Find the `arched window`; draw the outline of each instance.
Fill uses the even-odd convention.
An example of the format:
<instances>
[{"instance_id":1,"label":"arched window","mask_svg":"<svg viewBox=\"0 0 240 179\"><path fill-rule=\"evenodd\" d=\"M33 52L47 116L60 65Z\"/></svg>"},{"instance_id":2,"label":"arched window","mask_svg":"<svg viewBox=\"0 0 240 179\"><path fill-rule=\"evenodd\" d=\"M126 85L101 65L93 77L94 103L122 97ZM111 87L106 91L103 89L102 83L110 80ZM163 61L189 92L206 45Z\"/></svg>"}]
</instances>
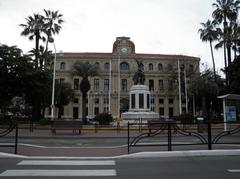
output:
<instances>
[{"instance_id":1,"label":"arched window","mask_svg":"<svg viewBox=\"0 0 240 179\"><path fill-rule=\"evenodd\" d=\"M158 63L158 71L162 71L163 67L164 66L160 63L159 65Z\"/></svg>"},{"instance_id":2,"label":"arched window","mask_svg":"<svg viewBox=\"0 0 240 179\"><path fill-rule=\"evenodd\" d=\"M129 64L126 62L122 62L120 65L120 69L123 70L129 70Z\"/></svg>"},{"instance_id":3,"label":"arched window","mask_svg":"<svg viewBox=\"0 0 240 179\"><path fill-rule=\"evenodd\" d=\"M185 65L183 63L180 67L181 70L184 70L185 69Z\"/></svg>"},{"instance_id":4,"label":"arched window","mask_svg":"<svg viewBox=\"0 0 240 179\"><path fill-rule=\"evenodd\" d=\"M173 68L174 67L170 64L168 64L167 68L169 69L167 70L172 70Z\"/></svg>"},{"instance_id":5,"label":"arched window","mask_svg":"<svg viewBox=\"0 0 240 179\"><path fill-rule=\"evenodd\" d=\"M110 66L109 63L105 63L104 66L104 70L109 70Z\"/></svg>"},{"instance_id":6,"label":"arched window","mask_svg":"<svg viewBox=\"0 0 240 179\"><path fill-rule=\"evenodd\" d=\"M60 70L65 70L66 66L66 65L63 61L60 65Z\"/></svg>"},{"instance_id":7,"label":"arched window","mask_svg":"<svg viewBox=\"0 0 240 179\"><path fill-rule=\"evenodd\" d=\"M96 62L95 65L97 69L100 69L100 65L99 62Z\"/></svg>"},{"instance_id":8,"label":"arched window","mask_svg":"<svg viewBox=\"0 0 240 179\"><path fill-rule=\"evenodd\" d=\"M121 79L121 87L122 91L126 92L127 90L127 79Z\"/></svg>"},{"instance_id":9,"label":"arched window","mask_svg":"<svg viewBox=\"0 0 240 179\"><path fill-rule=\"evenodd\" d=\"M151 71L153 71L153 64L151 62L148 66L148 70Z\"/></svg>"},{"instance_id":10,"label":"arched window","mask_svg":"<svg viewBox=\"0 0 240 179\"><path fill-rule=\"evenodd\" d=\"M50 67L52 71L54 68L54 63L51 63Z\"/></svg>"},{"instance_id":11,"label":"arched window","mask_svg":"<svg viewBox=\"0 0 240 179\"><path fill-rule=\"evenodd\" d=\"M189 71L192 72L194 71L194 67L191 63L189 66Z\"/></svg>"}]
</instances>

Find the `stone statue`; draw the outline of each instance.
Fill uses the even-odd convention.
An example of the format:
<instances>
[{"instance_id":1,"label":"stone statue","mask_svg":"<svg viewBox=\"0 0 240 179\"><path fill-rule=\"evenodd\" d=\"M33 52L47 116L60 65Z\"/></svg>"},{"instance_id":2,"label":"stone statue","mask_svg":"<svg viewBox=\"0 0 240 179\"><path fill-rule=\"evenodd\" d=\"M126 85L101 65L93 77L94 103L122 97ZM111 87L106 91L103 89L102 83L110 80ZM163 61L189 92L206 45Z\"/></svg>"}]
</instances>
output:
<instances>
[{"instance_id":1,"label":"stone statue","mask_svg":"<svg viewBox=\"0 0 240 179\"><path fill-rule=\"evenodd\" d=\"M144 85L145 78L144 71L144 67L142 62L138 60L136 60L138 67L137 73L136 71L133 77L134 85Z\"/></svg>"}]
</instances>

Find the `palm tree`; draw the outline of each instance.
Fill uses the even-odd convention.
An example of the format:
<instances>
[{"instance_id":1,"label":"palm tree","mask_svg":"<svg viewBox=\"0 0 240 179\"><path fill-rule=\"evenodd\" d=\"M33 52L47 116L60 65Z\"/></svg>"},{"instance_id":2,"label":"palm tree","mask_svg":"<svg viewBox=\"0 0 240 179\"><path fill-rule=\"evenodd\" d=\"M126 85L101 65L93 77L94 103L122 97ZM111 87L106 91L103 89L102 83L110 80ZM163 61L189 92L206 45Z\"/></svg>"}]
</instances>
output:
<instances>
[{"instance_id":1,"label":"palm tree","mask_svg":"<svg viewBox=\"0 0 240 179\"><path fill-rule=\"evenodd\" d=\"M42 65L44 62L45 67L50 65L50 63L53 59L52 51L50 50L43 49L45 48L41 45L40 44L38 55L40 66L41 69L47 69L45 68L41 68L43 67ZM34 56L36 54L36 50L34 47L33 49L29 51L29 56Z\"/></svg>"},{"instance_id":2,"label":"palm tree","mask_svg":"<svg viewBox=\"0 0 240 179\"><path fill-rule=\"evenodd\" d=\"M74 98L74 90L72 88L70 83L60 83L57 81L56 85L55 102L56 107L59 109L58 112L58 118L61 119L61 115L62 117L64 111L64 107L62 106L69 104Z\"/></svg>"},{"instance_id":3,"label":"palm tree","mask_svg":"<svg viewBox=\"0 0 240 179\"><path fill-rule=\"evenodd\" d=\"M217 31L215 27L216 23L215 21L211 21L209 20L205 23L201 23L202 27L202 28L199 29L200 37L200 39L204 42L205 42L209 41L210 45L211 54L212 58L213 68L215 78L216 80L216 77L215 62L214 57L212 43L213 41L217 40L218 36L218 35Z\"/></svg>"},{"instance_id":4,"label":"palm tree","mask_svg":"<svg viewBox=\"0 0 240 179\"><path fill-rule=\"evenodd\" d=\"M64 14L59 14L59 12L57 11L53 11L44 9L45 14L44 19L44 24L45 32L47 36L46 48L45 48L47 52L49 39L50 37L52 38L54 34L59 34L60 30L62 29L61 24L65 21L62 19L63 15Z\"/></svg>"},{"instance_id":5,"label":"palm tree","mask_svg":"<svg viewBox=\"0 0 240 179\"><path fill-rule=\"evenodd\" d=\"M35 55L35 66L38 67L39 63L39 43L40 39L45 40L45 39L42 35L43 30L44 32L44 26L43 28L44 23L44 19L42 15L37 14L33 14L33 16L30 16L26 18L26 24L19 24L21 25L19 26L24 28L22 32L21 31L21 35L30 37L29 38L29 40L31 40L35 39L35 50L36 48Z\"/></svg>"},{"instance_id":6,"label":"palm tree","mask_svg":"<svg viewBox=\"0 0 240 179\"><path fill-rule=\"evenodd\" d=\"M212 14L213 17L219 25L220 24L223 22L223 42L224 54L225 70L227 67L227 66L231 64L231 45L232 45L228 34L232 32L231 31L230 27L228 27L228 23L231 22L236 21L238 15L238 11L240 7L240 1L238 0L217 0L215 1L217 2L212 4L215 9ZM227 85L229 82L228 72L226 70L226 77ZM228 59L228 63L227 64L226 49L227 48Z\"/></svg>"},{"instance_id":7,"label":"palm tree","mask_svg":"<svg viewBox=\"0 0 240 179\"><path fill-rule=\"evenodd\" d=\"M93 65L87 62L78 62L80 63L75 63L73 69L74 67L74 70L73 75L77 75L81 77L82 77L82 79L80 83L80 90L82 93L82 119L84 124L86 124L86 105L87 93L90 89L90 83L88 78L90 77L97 76L98 74L98 69L96 65Z\"/></svg>"}]
</instances>

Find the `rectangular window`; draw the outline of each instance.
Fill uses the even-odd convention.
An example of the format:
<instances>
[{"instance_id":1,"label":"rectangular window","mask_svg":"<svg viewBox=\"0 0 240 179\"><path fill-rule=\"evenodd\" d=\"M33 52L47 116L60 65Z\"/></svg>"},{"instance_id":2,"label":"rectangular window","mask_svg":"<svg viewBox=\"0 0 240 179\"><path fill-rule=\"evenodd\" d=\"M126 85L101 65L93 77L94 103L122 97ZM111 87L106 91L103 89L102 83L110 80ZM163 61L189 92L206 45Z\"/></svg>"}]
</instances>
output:
<instances>
[{"instance_id":1,"label":"rectangular window","mask_svg":"<svg viewBox=\"0 0 240 179\"><path fill-rule=\"evenodd\" d=\"M182 103L185 104L186 103L186 99L184 98L182 98Z\"/></svg>"},{"instance_id":2,"label":"rectangular window","mask_svg":"<svg viewBox=\"0 0 240 179\"><path fill-rule=\"evenodd\" d=\"M79 99L78 98L74 98L74 102L75 104L79 103Z\"/></svg>"},{"instance_id":3,"label":"rectangular window","mask_svg":"<svg viewBox=\"0 0 240 179\"><path fill-rule=\"evenodd\" d=\"M169 104L173 104L173 98L169 98L168 101Z\"/></svg>"},{"instance_id":4,"label":"rectangular window","mask_svg":"<svg viewBox=\"0 0 240 179\"><path fill-rule=\"evenodd\" d=\"M96 105L99 104L99 98L95 98L94 101L94 102Z\"/></svg>"},{"instance_id":5,"label":"rectangular window","mask_svg":"<svg viewBox=\"0 0 240 179\"><path fill-rule=\"evenodd\" d=\"M168 80L168 90L173 90L173 80Z\"/></svg>"},{"instance_id":6,"label":"rectangular window","mask_svg":"<svg viewBox=\"0 0 240 179\"><path fill-rule=\"evenodd\" d=\"M73 107L73 119L78 119L79 111L78 107Z\"/></svg>"},{"instance_id":7,"label":"rectangular window","mask_svg":"<svg viewBox=\"0 0 240 179\"><path fill-rule=\"evenodd\" d=\"M163 84L163 80L159 80L159 90L163 90L164 88Z\"/></svg>"},{"instance_id":8,"label":"rectangular window","mask_svg":"<svg viewBox=\"0 0 240 179\"><path fill-rule=\"evenodd\" d=\"M154 80L149 80L149 89L150 91L154 91Z\"/></svg>"},{"instance_id":9,"label":"rectangular window","mask_svg":"<svg viewBox=\"0 0 240 179\"><path fill-rule=\"evenodd\" d=\"M97 115L99 114L99 109L100 108L96 107L94 109L94 114Z\"/></svg>"},{"instance_id":10,"label":"rectangular window","mask_svg":"<svg viewBox=\"0 0 240 179\"><path fill-rule=\"evenodd\" d=\"M186 107L183 107L182 109L182 113L186 113Z\"/></svg>"},{"instance_id":11,"label":"rectangular window","mask_svg":"<svg viewBox=\"0 0 240 179\"><path fill-rule=\"evenodd\" d=\"M94 79L94 89L95 93L97 91L99 91L99 79Z\"/></svg>"},{"instance_id":12,"label":"rectangular window","mask_svg":"<svg viewBox=\"0 0 240 179\"><path fill-rule=\"evenodd\" d=\"M104 105L108 105L109 101L109 100L108 96L105 96L104 99Z\"/></svg>"},{"instance_id":13,"label":"rectangular window","mask_svg":"<svg viewBox=\"0 0 240 179\"><path fill-rule=\"evenodd\" d=\"M74 79L74 90L78 90L79 88L79 79Z\"/></svg>"},{"instance_id":14,"label":"rectangular window","mask_svg":"<svg viewBox=\"0 0 240 179\"><path fill-rule=\"evenodd\" d=\"M109 108L108 107L104 107L104 112L107 113L109 112Z\"/></svg>"},{"instance_id":15,"label":"rectangular window","mask_svg":"<svg viewBox=\"0 0 240 179\"><path fill-rule=\"evenodd\" d=\"M127 79L121 79L121 90L125 92L127 91Z\"/></svg>"},{"instance_id":16,"label":"rectangular window","mask_svg":"<svg viewBox=\"0 0 240 179\"><path fill-rule=\"evenodd\" d=\"M60 78L59 81L60 84L63 84L64 82L64 78Z\"/></svg>"},{"instance_id":17,"label":"rectangular window","mask_svg":"<svg viewBox=\"0 0 240 179\"><path fill-rule=\"evenodd\" d=\"M150 108L150 96L151 95L147 94L147 108Z\"/></svg>"},{"instance_id":18,"label":"rectangular window","mask_svg":"<svg viewBox=\"0 0 240 179\"><path fill-rule=\"evenodd\" d=\"M131 94L131 108L133 108L134 110L135 106L135 94Z\"/></svg>"},{"instance_id":19,"label":"rectangular window","mask_svg":"<svg viewBox=\"0 0 240 179\"><path fill-rule=\"evenodd\" d=\"M104 92L108 92L109 90L109 79L104 79Z\"/></svg>"},{"instance_id":20,"label":"rectangular window","mask_svg":"<svg viewBox=\"0 0 240 179\"><path fill-rule=\"evenodd\" d=\"M173 117L173 108L171 106L169 109L169 117Z\"/></svg>"},{"instance_id":21,"label":"rectangular window","mask_svg":"<svg viewBox=\"0 0 240 179\"><path fill-rule=\"evenodd\" d=\"M159 104L164 104L164 98L159 98Z\"/></svg>"},{"instance_id":22,"label":"rectangular window","mask_svg":"<svg viewBox=\"0 0 240 179\"><path fill-rule=\"evenodd\" d=\"M139 108L144 108L144 94L139 94Z\"/></svg>"},{"instance_id":23,"label":"rectangular window","mask_svg":"<svg viewBox=\"0 0 240 179\"><path fill-rule=\"evenodd\" d=\"M155 104L155 100L153 96L151 98L151 104L154 105Z\"/></svg>"},{"instance_id":24,"label":"rectangular window","mask_svg":"<svg viewBox=\"0 0 240 179\"><path fill-rule=\"evenodd\" d=\"M159 114L162 116L164 116L164 109L165 108L161 107L159 109Z\"/></svg>"}]
</instances>

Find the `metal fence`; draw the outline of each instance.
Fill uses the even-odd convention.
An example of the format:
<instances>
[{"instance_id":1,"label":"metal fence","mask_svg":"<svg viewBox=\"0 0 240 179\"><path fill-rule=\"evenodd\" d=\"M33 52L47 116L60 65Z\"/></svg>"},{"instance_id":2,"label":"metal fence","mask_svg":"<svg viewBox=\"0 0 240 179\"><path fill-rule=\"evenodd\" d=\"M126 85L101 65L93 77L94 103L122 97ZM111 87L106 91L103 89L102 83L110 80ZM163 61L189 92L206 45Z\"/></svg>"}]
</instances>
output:
<instances>
[{"instance_id":1,"label":"metal fence","mask_svg":"<svg viewBox=\"0 0 240 179\"><path fill-rule=\"evenodd\" d=\"M0 143L0 147L14 147L14 153L17 154L18 144L18 125L15 119L13 118L1 118L0 121L0 138L4 137L11 133L15 131L14 143L10 143L4 144L6 143Z\"/></svg>"},{"instance_id":2,"label":"metal fence","mask_svg":"<svg viewBox=\"0 0 240 179\"><path fill-rule=\"evenodd\" d=\"M213 148L213 144L240 144L240 134L239 137L237 133L240 133L240 122L227 122L228 130L225 131L223 130L225 122L212 122L212 121L197 123L182 123L174 121L156 122L158 121L149 121L146 123L141 123L141 133L136 134L134 135L131 129L136 128L140 123L128 123L128 153L130 153L130 148L134 147L167 146L167 151L173 151L173 146L196 145L206 145L209 151Z\"/></svg>"}]
</instances>

